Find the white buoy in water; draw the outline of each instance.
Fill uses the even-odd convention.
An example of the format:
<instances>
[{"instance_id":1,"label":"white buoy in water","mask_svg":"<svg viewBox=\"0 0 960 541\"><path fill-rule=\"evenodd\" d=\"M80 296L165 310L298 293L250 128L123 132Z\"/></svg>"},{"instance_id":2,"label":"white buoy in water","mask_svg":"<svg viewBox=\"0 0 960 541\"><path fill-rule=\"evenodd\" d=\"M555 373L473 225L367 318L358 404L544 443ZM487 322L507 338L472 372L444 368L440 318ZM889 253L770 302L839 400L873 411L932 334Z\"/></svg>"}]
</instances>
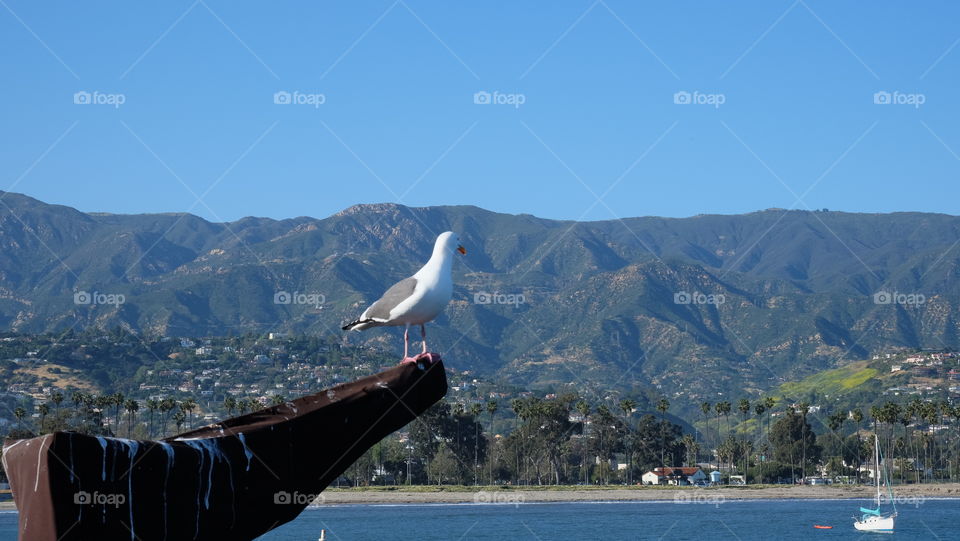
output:
<instances>
[{"instance_id":1,"label":"white buoy in water","mask_svg":"<svg viewBox=\"0 0 960 541\"><path fill-rule=\"evenodd\" d=\"M325 529L323 529L321 530L321 534L319 540L320 541L326 541L326 538Z\"/></svg>"}]
</instances>

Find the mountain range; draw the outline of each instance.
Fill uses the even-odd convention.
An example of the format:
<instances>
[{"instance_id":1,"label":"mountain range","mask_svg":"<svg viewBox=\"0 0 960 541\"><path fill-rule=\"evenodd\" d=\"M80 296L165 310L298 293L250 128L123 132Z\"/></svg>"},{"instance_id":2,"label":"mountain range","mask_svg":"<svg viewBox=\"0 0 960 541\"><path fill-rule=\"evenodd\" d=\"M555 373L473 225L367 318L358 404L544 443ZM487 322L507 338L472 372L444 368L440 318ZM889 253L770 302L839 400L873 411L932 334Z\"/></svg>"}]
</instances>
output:
<instances>
[{"instance_id":1,"label":"mountain range","mask_svg":"<svg viewBox=\"0 0 960 541\"><path fill-rule=\"evenodd\" d=\"M123 215L85 212L0 191L0 328L21 332L64 331L71 328L122 326L149 335L197 336L271 332L306 332L399 351L403 340L396 328L344 334L340 329L392 283L413 273L429 256L437 233L456 230L469 253L454 262L455 299L436 323L428 325L428 340L450 365L525 385L603 389L645 387L692 401L718 399L718 393L760 393L788 380L896 348L957 348L960 316L960 216L913 212L878 214L772 209L740 215L702 215L686 218L642 217L580 223L497 213L470 206L408 207L396 204L357 205L324 219L303 217L281 220L251 217L217 224L189 214Z\"/></svg>"}]
</instances>

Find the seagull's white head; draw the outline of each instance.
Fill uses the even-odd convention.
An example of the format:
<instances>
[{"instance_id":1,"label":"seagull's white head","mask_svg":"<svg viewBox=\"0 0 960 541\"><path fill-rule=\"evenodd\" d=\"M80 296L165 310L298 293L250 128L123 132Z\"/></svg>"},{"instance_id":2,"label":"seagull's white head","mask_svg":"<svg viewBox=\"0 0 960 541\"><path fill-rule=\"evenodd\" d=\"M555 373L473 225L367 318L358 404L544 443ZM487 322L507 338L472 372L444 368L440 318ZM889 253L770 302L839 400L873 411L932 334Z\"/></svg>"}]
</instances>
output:
<instances>
[{"instance_id":1,"label":"seagull's white head","mask_svg":"<svg viewBox=\"0 0 960 541\"><path fill-rule=\"evenodd\" d=\"M462 245L457 234L453 232L447 231L439 235L436 241L434 249L434 253L440 252L444 254L448 254L456 251L462 254L466 254L466 250Z\"/></svg>"}]
</instances>

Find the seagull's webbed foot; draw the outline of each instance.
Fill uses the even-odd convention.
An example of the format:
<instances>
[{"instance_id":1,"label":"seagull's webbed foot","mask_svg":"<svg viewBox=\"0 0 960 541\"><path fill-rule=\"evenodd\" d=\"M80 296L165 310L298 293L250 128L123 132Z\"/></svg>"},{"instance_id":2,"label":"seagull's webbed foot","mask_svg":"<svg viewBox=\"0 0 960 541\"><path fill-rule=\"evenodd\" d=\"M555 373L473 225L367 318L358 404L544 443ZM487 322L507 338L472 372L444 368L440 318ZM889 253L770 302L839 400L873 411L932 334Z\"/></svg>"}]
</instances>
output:
<instances>
[{"instance_id":1,"label":"seagull's webbed foot","mask_svg":"<svg viewBox=\"0 0 960 541\"><path fill-rule=\"evenodd\" d=\"M440 360L440 355L433 353L427 352L419 354L414 357L406 357L401 360L400 364L411 363L416 363L425 362L424 365L431 365Z\"/></svg>"}]
</instances>

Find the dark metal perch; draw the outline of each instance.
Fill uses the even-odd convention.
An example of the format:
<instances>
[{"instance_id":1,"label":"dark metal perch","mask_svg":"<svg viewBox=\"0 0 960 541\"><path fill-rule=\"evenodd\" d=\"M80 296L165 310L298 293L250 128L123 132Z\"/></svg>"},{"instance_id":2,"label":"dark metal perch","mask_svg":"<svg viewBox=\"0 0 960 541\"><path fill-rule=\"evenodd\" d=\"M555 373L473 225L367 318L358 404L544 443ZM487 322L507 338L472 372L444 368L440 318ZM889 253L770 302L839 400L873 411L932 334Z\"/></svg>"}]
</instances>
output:
<instances>
[{"instance_id":1,"label":"dark metal perch","mask_svg":"<svg viewBox=\"0 0 960 541\"><path fill-rule=\"evenodd\" d=\"M432 362L424 355L409 363L270 408L234 418L159 441L139 441L59 432L31 439L5 441L3 459L19 514L20 539L33 541L114 540L252 539L297 517L308 504L372 445L416 418L445 395L447 384L442 360L434 353Z\"/></svg>"}]
</instances>

